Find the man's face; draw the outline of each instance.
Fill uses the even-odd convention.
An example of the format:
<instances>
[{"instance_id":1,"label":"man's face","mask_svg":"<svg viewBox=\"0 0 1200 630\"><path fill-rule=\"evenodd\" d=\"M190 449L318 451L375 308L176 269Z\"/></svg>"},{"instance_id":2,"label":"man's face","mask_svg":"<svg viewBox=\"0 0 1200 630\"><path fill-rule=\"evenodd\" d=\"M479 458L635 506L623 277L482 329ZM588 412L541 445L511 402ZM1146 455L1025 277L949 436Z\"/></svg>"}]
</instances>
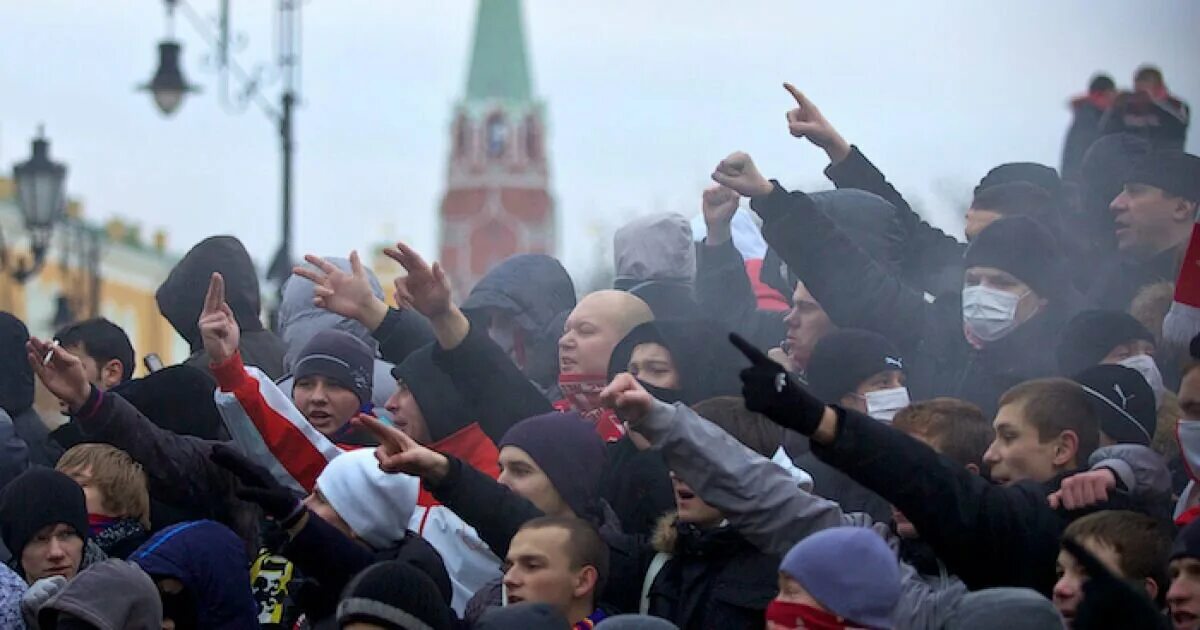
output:
<instances>
[{"instance_id":1,"label":"man's face","mask_svg":"<svg viewBox=\"0 0 1200 630\"><path fill-rule=\"evenodd\" d=\"M531 502L545 514L553 516L572 515L571 510L546 474L523 449L509 445L502 448L499 455L499 465L501 472L497 481Z\"/></svg>"},{"instance_id":2,"label":"man's face","mask_svg":"<svg viewBox=\"0 0 1200 630\"><path fill-rule=\"evenodd\" d=\"M1173 559L1169 565L1171 585L1167 593L1166 598L1174 630L1200 630L1200 560L1188 557Z\"/></svg>"},{"instance_id":3,"label":"man's face","mask_svg":"<svg viewBox=\"0 0 1200 630\"><path fill-rule=\"evenodd\" d=\"M385 405L386 410L392 415L394 426L407 434L419 444L426 445L430 443L431 437L428 426L418 403L408 386L403 381L397 381L397 388Z\"/></svg>"},{"instance_id":4,"label":"man's face","mask_svg":"<svg viewBox=\"0 0 1200 630\"><path fill-rule=\"evenodd\" d=\"M813 350L820 339L836 329L828 315L807 289L803 282L799 282L793 295L793 306L784 319L788 329L785 340L784 348L793 364L803 369L807 367Z\"/></svg>"},{"instance_id":5,"label":"man's face","mask_svg":"<svg viewBox=\"0 0 1200 630\"><path fill-rule=\"evenodd\" d=\"M107 498L99 487L92 483L92 469L88 467L83 469L61 471L77 483L83 489L88 513L114 518L122 515L112 513L106 506Z\"/></svg>"},{"instance_id":6,"label":"man's face","mask_svg":"<svg viewBox=\"0 0 1200 630\"><path fill-rule=\"evenodd\" d=\"M357 415L361 405L354 392L322 376L312 375L296 380L293 387L293 399L297 408L316 429L326 436L332 435Z\"/></svg>"},{"instance_id":7,"label":"man's face","mask_svg":"<svg viewBox=\"0 0 1200 630\"><path fill-rule=\"evenodd\" d=\"M1059 578L1052 591L1052 601L1064 619L1068 628L1072 627L1077 608L1083 599L1083 585L1089 577L1084 569L1071 554L1061 549L1057 558L1057 571ZM1117 577L1124 578L1120 566L1120 557L1116 550L1091 538L1081 538L1078 542L1085 549L1095 555L1100 562Z\"/></svg>"},{"instance_id":8,"label":"man's face","mask_svg":"<svg viewBox=\"0 0 1200 630\"><path fill-rule=\"evenodd\" d=\"M77 344L70 346L63 346L64 350L80 359L83 364L88 381L98 389L105 391L121 383L123 375L123 367L121 361L114 359L102 365L87 353L83 344Z\"/></svg>"},{"instance_id":9,"label":"man's face","mask_svg":"<svg viewBox=\"0 0 1200 630\"><path fill-rule=\"evenodd\" d=\"M1181 382L1179 393L1179 403L1182 410L1184 420L1200 421L1200 368L1193 368L1186 373Z\"/></svg>"},{"instance_id":10,"label":"man's face","mask_svg":"<svg viewBox=\"0 0 1200 630\"><path fill-rule=\"evenodd\" d=\"M636 378L656 387L667 389L680 389L680 380L678 371L669 350L660 344L654 343L647 343L636 346L631 354L628 369L629 373Z\"/></svg>"},{"instance_id":11,"label":"man's face","mask_svg":"<svg viewBox=\"0 0 1200 630\"><path fill-rule=\"evenodd\" d=\"M1116 346L1099 362L1102 364L1119 364L1120 362L1135 356L1144 355L1154 357L1156 349L1154 344L1142 339L1128 341Z\"/></svg>"},{"instance_id":12,"label":"man's face","mask_svg":"<svg viewBox=\"0 0 1200 630\"><path fill-rule=\"evenodd\" d=\"M680 522L693 524L703 529L715 527L719 525L724 518L720 512L697 496L692 489L672 472L671 476L674 492L676 505Z\"/></svg>"},{"instance_id":13,"label":"man's face","mask_svg":"<svg viewBox=\"0 0 1200 630\"><path fill-rule=\"evenodd\" d=\"M611 310L617 307L604 297L590 299L586 297L571 312L565 324L564 332L559 341L560 374L589 375L606 374L613 349L624 335L618 325L619 317Z\"/></svg>"},{"instance_id":14,"label":"man's face","mask_svg":"<svg viewBox=\"0 0 1200 630\"><path fill-rule=\"evenodd\" d=\"M966 224L964 228L964 232L968 243L971 242L989 225L1002 217L1000 213L985 209L969 208L966 214Z\"/></svg>"},{"instance_id":15,"label":"man's face","mask_svg":"<svg viewBox=\"0 0 1200 630\"><path fill-rule=\"evenodd\" d=\"M547 604L566 615L576 599L585 596L594 585L594 580L587 580L582 568L573 568L568 551L569 533L560 527L541 527L521 530L513 537L506 558L506 568L503 578L510 604L530 602Z\"/></svg>"},{"instance_id":16,"label":"man's face","mask_svg":"<svg viewBox=\"0 0 1200 630\"><path fill-rule=\"evenodd\" d=\"M1000 407L993 424L996 436L983 457L986 464L990 464L992 480L1005 485L1024 480L1041 482L1050 481L1057 473L1056 458L1061 459L1057 440L1042 442L1036 428L1024 418L1024 403L1014 403Z\"/></svg>"},{"instance_id":17,"label":"man's face","mask_svg":"<svg viewBox=\"0 0 1200 630\"><path fill-rule=\"evenodd\" d=\"M886 370L873 375L859 384L855 391L842 397L839 403L844 407L865 414L869 412L865 396L869 393L905 387L906 378L902 370Z\"/></svg>"},{"instance_id":18,"label":"man's face","mask_svg":"<svg viewBox=\"0 0 1200 630\"><path fill-rule=\"evenodd\" d=\"M79 569L82 559L84 541L72 527L62 523L44 526L26 545L21 554L21 563L27 582L32 584L39 579L57 575L69 579L73 578Z\"/></svg>"},{"instance_id":19,"label":"man's face","mask_svg":"<svg viewBox=\"0 0 1200 630\"><path fill-rule=\"evenodd\" d=\"M488 308L484 310L488 323L488 335L510 358L520 368L524 369L524 360L522 344L522 331L510 313L500 309Z\"/></svg>"},{"instance_id":20,"label":"man's face","mask_svg":"<svg viewBox=\"0 0 1200 630\"><path fill-rule=\"evenodd\" d=\"M1191 229L1193 208L1180 198L1167 196L1162 189L1144 184L1128 183L1110 205L1115 221L1117 242L1119 250L1136 256L1149 257L1186 241Z\"/></svg>"},{"instance_id":21,"label":"man's face","mask_svg":"<svg viewBox=\"0 0 1200 630\"><path fill-rule=\"evenodd\" d=\"M1027 321L1039 312L1046 305L1047 300L1037 295L1028 285L1009 273L993 267L972 267L967 269L964 275L964 288L982 285L989 288L1009 293L1020 298L1013 320L1019 325Z\"/></svg>"}]
</instances>

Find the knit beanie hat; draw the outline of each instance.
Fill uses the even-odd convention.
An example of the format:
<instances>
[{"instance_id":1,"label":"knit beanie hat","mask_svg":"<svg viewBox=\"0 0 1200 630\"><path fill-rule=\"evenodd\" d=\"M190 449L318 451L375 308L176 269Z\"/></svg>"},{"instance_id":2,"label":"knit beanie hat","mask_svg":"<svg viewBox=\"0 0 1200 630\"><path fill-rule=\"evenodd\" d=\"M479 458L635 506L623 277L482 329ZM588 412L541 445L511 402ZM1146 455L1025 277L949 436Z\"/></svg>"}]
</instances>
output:
<instances>
[{"instance_id":1,"label":"knit beanie hat","mask_svg":"<svg viewBox=\"0 0 1200 630\"><path fill-rule=\"evenodd\" d=\"M1003 218L992 223L975 238L965 253L965 267L992 267L1009 273L1032 288L1041 297L1053 299L1063 285L1061 278L1061 258L1057 244L1047 230L1029 217L1016 216Z\"/></svg>"},{"instance_id":2,"label":"knit beanie hat","mask_svg":"<svg viewBox=\"0 0 1200 630\"><path fill-rule=\"evenodd\" d=\"M904 369L903 361L894 345L883 336L871 331L852 329L843 329L831 333L821 339L815 347L808 365L807 374L810 391L825 402L836 404L843 396L856 390L865 380L880 372Z\"/></svg>"},{"instance_id":3,"label":"knit beanie hat","mask_svg":"<svg viewBox=\"0 0 1200 630\"><path fill-rule=\"evenodd\" d=\"M89 536L87 509L83 490L77 483L63 473L50 469L37 467L30 469L9 483L0 494L0 538L11 553L18 558L30 540L44 527L50 525L65 524L71 527L79 537L86 541Z\"/></svg>"},{"instance_id":4,"label":"knit beanie hat","mask_svg":"<svg viewBox=\"0 0 1200 630\"><path fill-rule=\"evenodd\" d=\"M624 614L606 618L596 626L608 630L678 630L678 626L663 618L646 615L634 614Z\"/></svg>"},{"instance_id":5,"label":"knit beanie hat","mask_svg":"<svg viewBox=\"0 0 1200 630\"><path fill-rule=\"evenodd\" d=\"M347 332L336 330L324 330L313 336L301 350L293 371L296 382L308 376L323 376L354 392L362 405L370 405L373 383L374 359L370 349L362 340Z\"/></svg>"},{"instance_id":6,"label":"knit beanie hat","mask_svg":"<svg viewBox=\"0 0 1200 630\"><path fill-rule=\"evenodd\" d=\"M1119 365L1094 365L1075 376L1074 380L1081 384L1090 401L1103 433L1118 443L1134 443L1148 446L1154 435L1157 423L1157 407L1153 390L1142 375L1133 369Z\"/></svg>"},{"instance_id":7,"label":"knit beanie hat","mask_svg":"<svg viewBox=\"0 0 1200 630\"><path fill-rule=\"evenodd\" d=\"M1024 588L1001 587L985 589L965 594L960 600L954 612L944 627L948 630L1040 630L1063 627L1063 620L1049 599L1034 590Z\"/></svg>"},{"instance_id":8,"label":"knit beanie hat","mask_svg":"<svg viewBox=\"0 0 1200 630\"><path fill-rule=\"evenodd\" d=\"M1170 196L1177 196L1193 202L1200 202L1200 157L1177 150L1157 150L1141 160L1124 179L1124 183L1137 183L1156 187L1161 189Z\"/></svg>"},{"instance_id":9,"label":"knit beanie hat","mask_svg":"<svg viewBox=\"0 0 1200 630\"><path fill-rule=\"evenodd\" d=\"M900 572L898 558L879 535L869 528L843 526L823 530L800 541L785 555L779 570L799 583L822 606L837 616L870 628L893 628L893 615L900 597Z\"/></svg>"},{"instance_id":10,"label":"knit beanie hat","mask_svg":"<svg viewBox=\"0 0 1200 630\"><path fill-rule=\"evenodd\" d=\"M360 539L376 550L383 550L404 538L407 526L415 509L420 483L417 478L408 475L386 473L380 469L372 449L358 449L341 454L330 461L317 479L316 485L332 507Z\"/></svg>"},{"instance_id":11,"label":"knit beanie hat","mask_svg":"<svg viewBox=\"0 0 1200 630\"><path fill-rule=\"evenodd\" d=\"M375 564L359 573L345 588L335 613L339 628L355 622L380 626L388 630L453 630L455 626L453 614L443 601L439 589L430 577L405 561L393 560Z\"/></svg>"},{"instance_id":12,"label":"knit beanie hat","mask_svg":"<svg viewBox=\"0 0 1200 630\"><path fill-rule=\"evenodd\" d=\"M1127 133L1105 135L1096 140L1084 154L1081 164L1081 171L1086 194L1098 202L1102 202L1105 208L1120 192L1126 177L1132 170L1151 150L1151 144L1142 137Z\"/></svg>"},{"instance_id":13,"label":"knit beanie hat","mask_svg":"<svg viewBox=\"0 0 1200 630\"><path fill-rule=\"evenodd\" d=\"M1172 560L1183 557L1200 559L1200 519L1196 519L1191 522L1182 528L1175 538L1169 559Z\"/></svg>"},{"instance_id":14,"label":"knit beanie hat","mask_svg":"<svg viewBox=\"0 0 1200 630\"><path fill-rule=\"evenodd\" d=\"M485 613L474 626L474 630L562 630L571 626L564 616L549 605L544 603L523 602L514 605L492 608Z\"/></svg>"},{"instance_id":15,"label":"knit beanie hat","mask_svg":"<svg viewBox=\"0 0 1200 630\"><path fill-rule=\"evenodd\" d=\"M598 496L598 486L606 457L605 445L592 423L586 420L576 411L565 413L555 412L529 418L514 425L502 437L497 447L513 446L524 450L547 476L562 498L578 517L586 514Z\"/></svg>"},{"instance_id":16,"label":"knit beanie hat","mask_svg":"<svg viewBox=\"0 0 1200 630\"><path fill-rule=\"evenodd\" d=\"M1080 313L1067 322L1063 330L1057 349L1057 361L1061 374L1069 375L1078 373L1101 362L1116 346L1137 340L1143 340L1151 343L1155 342L1154 336L1137 320L1127 313L1110 310L1088 310Z\"/></svg>"},{"instance_id":17,"label":"knit beanie hat","mask_svg":"<svg viewBox=\"0 0 1200 630\"><path fill-rule=\"evenodd\" d=\"M1062 198L1062 183L1058 173L1054 168L1037 163L1029 162L1015 162L1002 164L990 170L981 180L976 188L975 193L996 185L1017 182L1025 182L1033 184L1046 191L1055 201Z\"/></svg>"}]
</instances>

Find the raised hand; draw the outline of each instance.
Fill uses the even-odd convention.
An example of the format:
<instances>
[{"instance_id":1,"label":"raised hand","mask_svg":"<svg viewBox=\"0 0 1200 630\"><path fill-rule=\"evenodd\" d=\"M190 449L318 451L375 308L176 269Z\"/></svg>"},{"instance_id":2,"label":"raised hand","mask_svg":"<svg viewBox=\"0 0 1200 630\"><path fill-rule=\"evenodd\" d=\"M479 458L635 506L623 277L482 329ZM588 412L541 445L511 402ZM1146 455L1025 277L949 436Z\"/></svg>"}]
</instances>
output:
<instances>
[{"instance_id":1,"label":"raised hand","mask_svg":"<svg viewBox=\"0 0 1200 630\"><path fill-rule=\"evenodd\" d=\"M620 419L634 427L648 415L653 408L655 400L630 373L622 373L617 375L607 387L600 393L600 401L602 405L615 411Z\"/></svg>"},{"instance_id":2,"label":"raised hand","mask_svg":"<svg viewBox=\"0 0 1200 630\"><path fill-rule=\"evenodd\" d=\"M386 248L383 253L397 262L406 270L407 276L395 279L396 301L399 306L412 308L431 320L452 311L451 292L449 282L439 264L435 262L432 267L414 250L403 243L397 243L395 248Z\"/></svg>"},{"instance_id":3,"label":"raised hand","mask_svg":"<svg viewBox=\"0 0 1200 630\"><path fill-rule=\"evenodd\" d=\"M86 402L91 392L91 385L81 360L58 345L43 341L32 336L26 344L27 359L34 372L49 391L66 405L70 412L77 412ZM47 363L46 359L48 353L51 358Z\"/></svg>"},{"instance_id":4,"label":"raised hand","mask_svg":"<svg viewBox=\"0 0 1200 630\"><path fill-rule=\"evenodd\" d=\"M731 223L740 201L738 193L728 188L721 186L712 186L705 190L702 197L702 209L707 228L706 242L711 245L715 245L728 241L731 237Z\"/></svg>"},{"instance_id":5,"label":"raised hand","mask_svg":"<svg viewBox=\"0 0 1200 630\"><path fill-rule=\"evenodd\" d=\"M712 179L717 183L735 191L740 195L749 197L764 196L770 194L773 189L772 183L762 176L749 155L743 152L735 152L720 162L712 174Z\"/></svg>"},{"instance_id":6,"label":"raised hand","mask_svg":"<svg viewBox=\"0 0 1200 630\"><path fill-rule=\"evenodd\" d=\"M225 300L225 287L224 280L220 273L214 272L211 277L203 308L198 323L205 350L208 354L213 365L217 365L227 361L237 352L240 341L240 328L231 309Z\"/></svg>"},{"instance_id":7,"label":"raised hand","mask_svg":"<svg viewBox=\"0 0 1200 630\"><path fill-rule=\"evenodd\" d=\"M387 305L374 294L369 277L356 251L352 251L349 257L351 269L348 273L325 259L312 255L306 255L305 260L315 268L298 266L293 269L293 274L306 279L314 283L314 305L344 317L358 321L372 331L379 327L387 313Z\"/></svg>"},{"instance_id":8,"label":"raised hand","mask_svg":"<svg viewBox=\"0 0 1200 630\"><path fill-rule=\"evenodd\" d=\"M751 361L751 366L741 370L740 377L743 383L743 395L747 409L762 413L777 424L811 437L819 428L826 411L825 404L809 393L781 366L743 338L734 333L729 334L730 341Z\"/></svg>"},{"instance_id":9,"label":"raised hand","mask_svg":"<svg viewBox=\"0 0 1200 630\"><path fill-rule=\"evenodd\" d=\"M389 473L401 473L420 477L425 480L435 483L442 480L449 472L449 461L446 456L419 444L404 432L369 415L361 414L352 420L353 424L370 432L380 442L374 453L380 465L380 469Z\"/></svg>"},{"instance_id":10,"label":"raised hand","mask_svg":"<svg viewBox=\"0 0 1200 630\"><path fill-rule=\"evenodd\" d=\"M789 131L794 137L807 139L815 145L826 151L833 163L838 163L850 154L850 146L831 124L826 120L818 108L800 91L789 83L783 83L784 87L796 101L797 107L788 111L786 115Z\"/></svg>"}]
</instances>

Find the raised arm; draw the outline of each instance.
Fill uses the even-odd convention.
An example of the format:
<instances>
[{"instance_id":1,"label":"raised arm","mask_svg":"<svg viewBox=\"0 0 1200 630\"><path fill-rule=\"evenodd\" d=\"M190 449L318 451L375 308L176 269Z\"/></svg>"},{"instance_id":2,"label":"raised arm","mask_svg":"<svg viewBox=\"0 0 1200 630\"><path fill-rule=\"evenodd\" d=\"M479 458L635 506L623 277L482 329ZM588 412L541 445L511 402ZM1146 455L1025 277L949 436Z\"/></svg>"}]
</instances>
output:
<instances>
[{"instance_id":1,"label":"raised arm","mask_svg":"<svg viewBox=\"0 0 1200 630\"><path fill-rule=\"evenodd\" d=\"M865 252L855 244L802 192L789 193L761 175L750 156L739 151L722 160L712 175L714 180L752 198L751 207L764 219L763 234L770 245L799 277L837 325L875 330L901 347L912 348L921 340L933 312L922 293L914 290L883 269Z\"/></svg>"}]
</instances>

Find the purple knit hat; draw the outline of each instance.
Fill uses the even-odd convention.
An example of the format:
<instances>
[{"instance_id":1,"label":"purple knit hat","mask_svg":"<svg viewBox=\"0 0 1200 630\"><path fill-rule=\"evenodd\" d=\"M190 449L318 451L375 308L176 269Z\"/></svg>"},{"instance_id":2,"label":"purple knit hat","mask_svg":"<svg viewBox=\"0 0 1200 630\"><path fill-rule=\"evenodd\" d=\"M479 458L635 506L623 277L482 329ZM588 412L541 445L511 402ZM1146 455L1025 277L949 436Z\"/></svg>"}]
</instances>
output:
<instances>
[{"instance_id":1,"label":"purple knit hat","mask_svg":"<svg viewBox=\"0 0 1200 630\"><path fill-rule=\"evenodd\" d=\"M592 423L586 420L578 413L573 411L568 413L555 412L525 419L510 428L501 439L498 448L512 446L522 449L544 471L559 494L572 510L581 517L588 512L598 496L598 487L606 456L605 446Z\"/></svg>"},{"instance_id":2,"label":"purple knit hat","mask_svg":"<svg viewBox=\"0 0 1200 630\"><path fill-rule=\"evenodd\" d=\"M870 628L892 628L895 609L900 597L901 579L897 557L879 535L869 528L843 526L823 530L800 541L784 557L779 570L795 580L826 609L839 616Z\"/></svg>"}]
</instances>

